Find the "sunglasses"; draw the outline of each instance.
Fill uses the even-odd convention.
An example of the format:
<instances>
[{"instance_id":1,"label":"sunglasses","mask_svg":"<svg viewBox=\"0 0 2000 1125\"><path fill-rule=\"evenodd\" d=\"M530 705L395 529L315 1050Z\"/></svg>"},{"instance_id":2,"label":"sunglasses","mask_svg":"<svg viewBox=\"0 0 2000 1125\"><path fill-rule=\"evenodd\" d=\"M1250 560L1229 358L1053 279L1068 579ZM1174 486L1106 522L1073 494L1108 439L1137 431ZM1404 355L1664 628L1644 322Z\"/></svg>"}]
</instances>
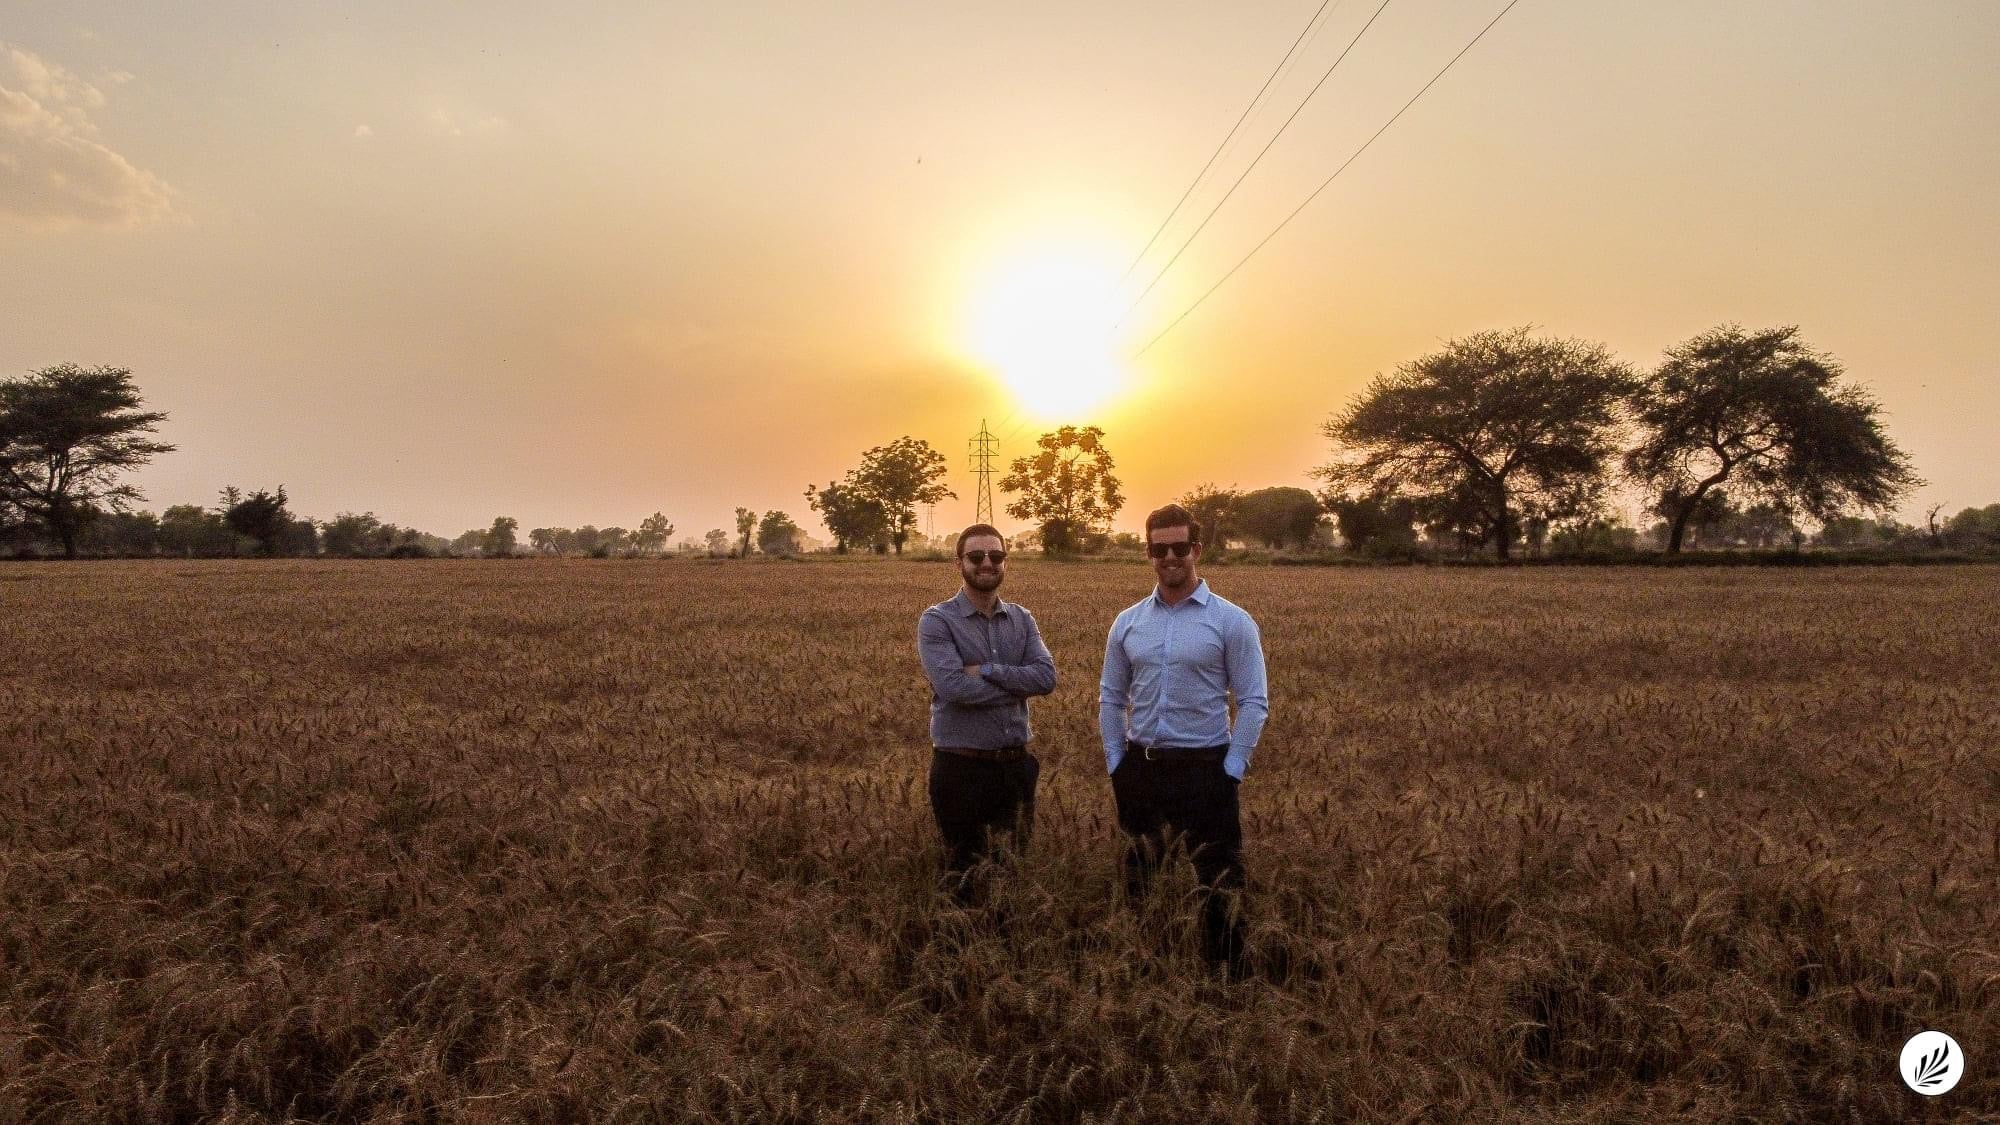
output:
<instances>
[{"instance_id":1,"label":"sunglasses","mask_svg":"<svg viewBox=\"0 0 2000 1125\"><path fill-rule=\"evenodd\" d=\"M1003 563L1007 556L1008 552L1004 550L971 550L963 553L962 558L971 562L976 566L982 565L989 559L996 564Z\"/></svg>"},{"instance_id":2,"label":"sunglasses","mask_svg":"<svg viewBox=\"0 0 2000 1125\"><path fill-rule=\"evenodd\" d=\"M1170 551L1176 559L1183 559L1189 556L1193 549L1194 544L1187 542L1177 542L1169 544L1157 543L1149 544L1147 550L1149 556L1154 559L1164 559Z\"/></svg>"}]
</instances>

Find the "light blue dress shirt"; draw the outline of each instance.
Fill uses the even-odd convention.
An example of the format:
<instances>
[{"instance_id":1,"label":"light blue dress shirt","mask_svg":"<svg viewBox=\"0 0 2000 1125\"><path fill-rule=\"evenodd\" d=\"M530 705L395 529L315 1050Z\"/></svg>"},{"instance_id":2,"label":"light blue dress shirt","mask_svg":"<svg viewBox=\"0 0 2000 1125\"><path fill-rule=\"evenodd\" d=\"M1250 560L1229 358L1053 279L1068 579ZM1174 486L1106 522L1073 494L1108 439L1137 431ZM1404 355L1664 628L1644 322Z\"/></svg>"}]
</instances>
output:
<instances>
[{"instance_id":1,"label":"light blue dress shirt","mask_svg":"<svg viewBox=\"0 0 2000 1125\"><path fill-rule=\"evenodd\" d=\"M1170 607L1157 591L1119 614L1109 632L1100 688L1100 728L1109 770L1115 771L1130 741L1153 747L1191 749L1229 744L1224 766L1232 778L1243 780L1268 714L1266 670L1258 627L1247 611L1216 595L1202 579L1188 597ZM1228 709L1228 697L1233 694L1238 713L1232 730Z\"/></svg>"}]
</instances>

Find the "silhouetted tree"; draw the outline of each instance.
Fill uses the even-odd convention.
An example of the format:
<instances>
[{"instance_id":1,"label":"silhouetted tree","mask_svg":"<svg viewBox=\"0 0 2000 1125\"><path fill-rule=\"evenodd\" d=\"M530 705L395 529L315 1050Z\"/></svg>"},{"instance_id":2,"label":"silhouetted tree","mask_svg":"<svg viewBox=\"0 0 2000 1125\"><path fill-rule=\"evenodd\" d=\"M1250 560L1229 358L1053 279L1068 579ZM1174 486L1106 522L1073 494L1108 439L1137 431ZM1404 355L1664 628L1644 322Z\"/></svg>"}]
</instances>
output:
<instances>
[{"instance_id":1,"label":"silhouetted tree","mask_svg":"<svg viewBox=\"0 0 2000 1125\"><path fill-rule=\"evenodd\" d=\"M160 523L160 546L165 552L186 557L223 555L229 553L236 535L219 515L198 505L172 505L163 513Z\"/></svg>"},{"instance_id":2,"label":"silhouetted tree","mask_svg":"<svg viewBox=\"0 0 2000 1125\"><path fill-rule=\"evenodd\" d=\"M273 545L274 554L287 557L313 557L319 554L319 537L317 527L313 521L306 518L293 517L287 519L279 529Z\"/></svg>"},{"instance_id":3,"label":"silhouetted tree","mask_svg":"<svg viewBox=\"0 0 2000 1125\"><path fill-rule=\"evenodd\" d=\"M262 490L240 497L223 511L223 519L235 533L254 540L262 554L269 556L277 554L278 540L292 520L286 508L288 497L282 484L275 494Z\"/></svg>"},{"instance_id":4,"label":"silhouetted tree","mask_svg":"<svg viewBox=\"0 0 2000 1125\"><path fill-rule=\"evenodd\" d=\"M83 526L81 540L83 549L100 554L143 557L155 554L160 546L161 520L152 513L144 510L131 512L103 512Z\"/></svg>"},{"instance_id":5,"label":"silhouetted tree","mask_svg":"<svg viewBox=\"0 0 2000 1125\"><path fill-rule=\"evenodd\" d=\"M66 363L0 383L0 495L21 512L44 525L62 545L66 557L75 558L80 528L99 510L122 512L142 496L134 486L119 483L119 475L175 447L146 438L167 415L139 410L142 400L127 369L110 367L83 368Z\"/></svg>"},{"instance_id":6,"label":"silhouetted tree","mask_svg":"<svg viewBox=\"0 0 2000 1125\"><path fill-rule=\"evenodd\" d=\"M1956 548L1979 548L2000 546L2000 502L1981 508L1966 507L1946 522L1942 535L1944 542Z\"/></svg>"},{"instance_id":7,"label":"silhouetted tree","mask_svg":"<svg viewBox=\"0 0 2000 1125\"><path fill-rule=\"evenodd\" d=\"M1111 521L1125 502L1100 428L1066 426L1038 437L1039 454L1014 459L999 485L1003 492L1021 494L1005 509L1011 517L1036 522L1043 551L1054 554L1070 553L1080 547L1085 534Z\"/></svg>"},{"instance_id":8,"label":"silhouetted tree","mask_svg":"<svg viewBox=\"0 0 2000 1125\"><path fill-rule=\"evenodd\" d=\"M846 553L850 547L857 545L873 548L888 539L888 515L879 501L864 495L854 484L829 482L823 489L816 489L810 484L804 493L810 507L819 513L822 522L834 538L836 553Z\"/></svg>"},{"instance_id":9,"label":"silhouetted tree","mask_svg":"<svg viewBox=\"0 0 2000 1125\"><path fill-rule=\"evenodd\" d=\"M797 552L801 530L787 513L780 511L769 511L762 517L757 530L757 540L759 549L766 554L778 556L789 556Z\"/></svg>"},{"instance_id":10,"label":"silhouetted tree","mask_svg":"<svg viewBox=\"0 0 2000 1125\"><path fill-rule=\"evenodd\" d=\"M1322 431L1335 444L1333 461L1315 471L1340 498L1392 491L1411 496L1439 523L1471 542L1493 542L1504 560L1520 532L1516 525L1517 507L1576 492L1581 482L1601 481L1615 449L1613 433L1619 402L1630 386L1630 373L1600 345L1581 341L1531 337L1528 328L1480 333L1448 342L1442 350L1402 365L1390 376L1377 376L1351 406L1325 424Z\"/></svg>"},{"instance_id":11,"label":"silhouetted tree","mask_svg":"<svg viewBox=\"0 0 2000 1125\"><path fill-rule=\"evenodd\" d=\"M1212 553L1222 549L1226 539L1234 530L1231 522L1235 506L1241 497L1234 488L1222 489L1211 483L1201 483L1176 501L1191 514L1200 525L1202 541Z\"/></svg>"},{"instance_id":12,"label":"silhouetted tree","mask_svg":"<svg viewBox=\"0 0 2000 1125\"><path fill-rule=\"evenodd\" d=\"M633 537L633 544L638 551L645 554L659 554L665 550L675 529L673 524L661 512L657 511L650 516L643 519Z\"/></svg>"},{"instance_id":13,"label":"silhouetted tree","mask_svg":"<svg viewBox=\"0 0 2000 1125\"><path fill-rule=\"evenodd\" d=\"M323 524L321 530L321 544L325 554L338 557L366 557L385 554L394 544L394 525L385 525L371 512L360 514L342 512Z\"/></svg>"},{"instance_id":14,"label":"silhouetted tree","mask_svg":"<svg viewBox=\"0 0 2000 1125\"><path fill-rule=\"evenodd\" d=\"M885 446L874 447L864 452L861 465L847 475L846 486L861 498L879 506L890 542L898 555L917 526L917 506L933 505L956 495L943 482L948 466L943 456L923 440L903 436Z\"/></svg>"},{"instance_id":15,"label":"silhouetted tree","mask_svg":"<svg viewBox=\"0 0 2000 1125\"><path fill-rule=\"evenodd\" d=\"M1313 494L1303 488L1280 486L1243 493L1234 506L1235 526L1245 535L1275 549L1293 545L1303 548L1309 546L1322 514L1322 504Z\"/></svg>"},{"instance_id":16,"label":"silhouetted tree","mask_svg":"<svg viewBox=\"0 0 2000 1125\"><path fill-rule=\"evenodd\" d=\"M729 535L720 528L711 530L705 534L705 541L709 555L718 559L728 552Z\"/></svg>"},{"instance_id":17,"label":"silhouetted tree","mask_svg":"<svg viewBox=\"0 0 2000 1125\"><path fill-rule=\"evenodd\" d=\"M751 539L757 523L756 513L751 509L740 507L735 509L736 528L739 538L739 546L737 550L737 557L748 558L751 548Z\"/></svg>"},{"instance_id":18,"label":"silhouetted tree","mask_svg":"<svg viewBox=\"0 0 2000 1125\"><path fill-rule=\"evenodd\" d=\"M512 517L496 517L487 532L483 546L483 553L488 557L510 557L515 554L517 546L516 534L518 530L518 521Z\"/></svg>"},{"instance_id":19,"label":"silhouetted tree","mask_svg":"<svg viewBox=\"0 0 2000 1125\"><path fill-rule=\"evenodd\" d=\"M1417 505L1408 498L1382 493L1371 493L1360 496L1328 496L1324 504L1334 516L1338 529L1348 548L1354 552L1387 553L1412 551L1416 544Z\"/></svg>"},{"instance_id":20,"label":"silhouetted tree","mask_svg":"<svg viewBox=\"0 0 2000 1125\"><path fill-rule=\"evenodd\" d=\"M1883 433L1876 402L1859 388L1837 385L1843 371L1836 361L1799 341L1796 326L1748 332L1731 323L1708 331L1668 350L1660 368L1631 393L1640 442L1625 457L1627 474L1659 495L1658 508L1672 513L1667 551L1676 552L1707 493L1729 481L1739 492L1826 521L1855 506L1883 511L1919 482L1906 455Z\"/></svg>"}]
</instances>

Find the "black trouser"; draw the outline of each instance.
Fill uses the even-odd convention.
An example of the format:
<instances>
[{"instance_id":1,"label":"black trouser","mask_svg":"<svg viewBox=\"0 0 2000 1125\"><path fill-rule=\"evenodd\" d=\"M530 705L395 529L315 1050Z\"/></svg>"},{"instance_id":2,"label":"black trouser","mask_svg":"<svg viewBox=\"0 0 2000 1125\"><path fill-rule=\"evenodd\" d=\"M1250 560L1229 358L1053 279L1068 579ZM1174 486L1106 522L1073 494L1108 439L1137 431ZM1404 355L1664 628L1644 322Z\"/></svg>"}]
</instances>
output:
<instances>
[{"instance_id":1,"label":"black trouser","mask_svg":"<svg viewBox=\"0 0 2000 1125\"><path fill-rule=\"evenodd\" d=\"M1129 896L1142 894L1176 837L1188 848L1201 887L1204 953L1211 961L1241 968L1245 927L1234 902L1245 881L1237 783L1223 767L1227 746L1194 750L1155 749L1149 755L1144 747L1130 745L1112 776L1119 826L1131 839L1122 865Z\"/></svg>"},{"instance_id":2,"label":"black trouser","mask_svg":"<svg viewBox=\"0 0 2000 1125\"><path fill-rule=\"evenodd\" d=\"M1010 761L985 760L934 750L928 785L932 810L946 846L947 883L954 896L963 903L976 899L978 890L967 874L983 860L997 858L1003 848L1025 853L1031 830L1039 762L1031 753Z\"/></svg>"}]
</instances>

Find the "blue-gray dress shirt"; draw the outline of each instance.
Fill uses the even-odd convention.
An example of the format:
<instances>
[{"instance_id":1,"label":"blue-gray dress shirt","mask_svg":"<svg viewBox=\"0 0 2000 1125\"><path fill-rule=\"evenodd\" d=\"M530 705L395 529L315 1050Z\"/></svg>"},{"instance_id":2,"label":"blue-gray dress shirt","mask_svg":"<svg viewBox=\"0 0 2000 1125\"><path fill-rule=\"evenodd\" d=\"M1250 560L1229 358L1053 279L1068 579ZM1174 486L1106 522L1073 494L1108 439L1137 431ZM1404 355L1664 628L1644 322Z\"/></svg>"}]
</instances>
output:
<instances>
[{"instance_id":1,"label":"blue-gray dress shirt","mask_svg":"<svg viewBox=\"0 0 2000 1125\"><path fill-rule=\"evenodd\" d=\"M1109 632L1100 688L1100 728L1109 770L1115 771L1130 741L1153 747L1187 749L1229 745L1224 767L1237 781L1243 780L1268 714L1266 670L1258 627L1246 611L1211 592L1203 579L1188 597L1169 607L1157 591L1119 614ZM1227 704L1233 694L1237 711L1233 729Z\"/></svg>"},{"instance_id":2,"label":"blue-gray dress shirt","mask_svg":"<svg viewBox=\"0 0 2000 1125\"><path fill-rule=\"evenodd\" d=\"M932 745L984 749L1025 746L1031 738L1027 698L1052 692L1056 682L1055 664L1032 615L1018 604L999 601L991 617L981 613L962 589L955 597L924 610L918 625L918 651L933 692L930 729ZM967 665L979 665L978 676L966 672Z\"/></svg>"}]
</instances>

